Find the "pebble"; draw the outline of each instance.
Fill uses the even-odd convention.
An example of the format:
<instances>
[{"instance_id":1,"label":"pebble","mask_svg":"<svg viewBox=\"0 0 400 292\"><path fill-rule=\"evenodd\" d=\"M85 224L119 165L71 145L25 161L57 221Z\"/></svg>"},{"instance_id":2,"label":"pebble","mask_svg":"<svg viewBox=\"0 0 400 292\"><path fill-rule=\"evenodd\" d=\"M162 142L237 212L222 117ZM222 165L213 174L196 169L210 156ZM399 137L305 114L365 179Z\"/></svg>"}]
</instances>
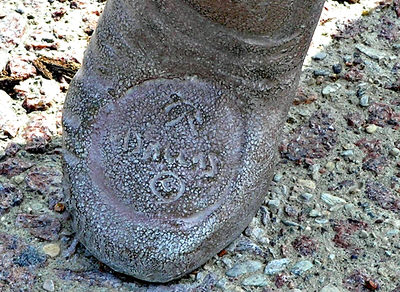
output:
<instances>
[{"instance_id":1,"label":"pebble","mask_svg":"<svg viewBox=\"0 0 400 292\"><path fill-rule=\"evenodd\" d=\"M324 52L320 52L316 54L311 58L314 60L324 60L327 56L328 55Z\"/></svg>"},{"instance_id":2,"label":"pebble","mask_svg":"<svg viewBox=\"0 0 400 292\"><path fill-rule=\"evenodd\" d=\"M55 257L59 255L60 253L60 248L59 244L54 243L50 243L43 246L43 252L51 257Z\"/></svg>"},{"instance_id":3,"label":"pebble","mask_svg":"<svg viewBox=\"0 0 400 292\"><path fill-rule=\"evenodd\" d=\"M226 275L230 277L236 277L240 276L244 274L255 272L260 269L262 268L262 263L258 261L250 260L248 261L247 261L237 264L227 271L226 270Z\"/></svg>"},{"instance_id":4,"label":"pebble","mask_svg":"<svg viewBox=\"0 0 400 292\"><path fill-rule=\"evenodd\" d=\"M315 209L314 209L310 211L309 216L314 218L317 217L321 217L322 215L320 211Z\"/></svg>"},{"instance_id":5,"label":"pebble","mask_svg":"<svg viewBox=\"0 0 400 292\"><path fill-rule=\"evenodd\" d=\"M12 100L10 96L4 91L0 89L0 105L1 103L0 112L0 133L3 132L4 134L8 134L9 136L14 137L17 135L18 130L21 123L20 120L12 107Z\"/></svg>"},{"instance_id":6,"label":"pebble","mask_svg":"<svg viewBox=\"0 0 400 292\"><path fill-rule=\"evenodd\" d=\"M274 175L273 181L276 182L280 182L283 176L282 174L278 173Z\"/></svg>"},{"instance_id":7,"label":"pebble","mask_svg":"<svg viewBox=\"0 0 400 292\"><path fill-rule=\"evenodd\" d=\"M269 275L273 275L283 271L290 262L290 259L286 258L281 258L283 259L279 259L271 261L268 263L264 271L265 274Z\"/></svg>"},{"instance_id":8,"label":"pebble","mask_svg":"<svg viewBox=\"0 0 400 292\"><path fill-rule=\"evenodd\" d=\"M396 157L400 155L400 149L395 147L396 148L392 148L390 151L390 155Z\"/></svg>"},{"instance_id":9,"label":"pebble","mask_svg":"<svg viewBox=\"0 0 400 292\"><path fill-rule=\"evenodd\" d=\"M343 61L346 63L350 63L352 60L352 56L350 55L347 55L343 56Z\"/></svg>"},{"instance_id":10,"label":"pebble","mask_svg":"<svg viewBox=\"0 0 400 292\"><path fill-rule=\"evenodd\" d=\"M356 44L356 49L372 59L379 60L383 59L388 56L387 55L387 54L381 50L373 49L375 48L365 46L360 44L358 44L357 46Z\"/></svg>"},{"instance_id":11,"label":"pebble","mask_svg":"<svg viewBox=\"0 0 400 292\"><path fill-rule=\"evenodd\" d=\"M332 67L333 72L336 74L340 74L342 70L342 65L338 63L336 65L335 63Z\"/></svg>"},{"instance_id":12,"label":"pebble","mask_svg":"<svg viewBox=\"0 0 400 292\"><path fill-rule=\"evenodd\" d=\"M350 212L354 210L355 207L354 204L350 203L349 204L345 204L344 209L345 207L345 210Z\"/></svg>"},{"instance_id":13,"label":"pebble","mask_svg":"<svg viewBox=\"0 0 400 292\"><path fill-rule=\"evenodd\" d=\"M314 164L311 166L312 178L314 180L319 180L320 176L320 170L321 166L318 164Z\"/></svg>"},{"instance_id":14,"label":"pebble","mask_svg":"<svg viewBox=\"0 0 400 292\"><path fill-rule=\"evenodd\" d=\"M232 260L230 258L226 257L222 257L222 260L221 260L227 268L231 268L232 266Z\"/></svg>"},{"instance_id":15,"label":"pebble","mask_svg":"<svg viewBox=\"0 0 400 292\"><path fill-rule=\"evenodd\" d=\"M282 220L282 223L287 226L301 226L297 223L292 221L286 220Z\"/></svg>"},{"instance_id":16,"label":"pebble","mask_svg":"<svg viewBox=\"0 0 400 292\"><path fill-rule=\"evenodd\" d=\"M291 270L292 273L298 276L300 276L313 267L313 265L310 261L306 260L304 260L295 264Z\"/></svg>"},{"instance_id":17,"label":"pebble","mask_svg":"<svg viewBox=\"0 0 400 292\"><path fill-rule=\"evenodd\" d=\"M362 95L359 102L360 106L364 107L368 107L369 105L369 96L367 95Z\"/></svg>"},{"instance_id":18,"label":"pebble","mask_svg":"<svg viewBox=\"0 0 400 292\"><path fill-rule=\"evenodd\" d=\"M319 224L326 224L330 221L327 219L323 219L317 218L319 219L315 219L315 222Z\"/></svg>"},{"instance_id":19,"label":"pebble","mask_svg":"<svg viewBox=\"0 0 400 292\"><path fill-rule=\"evenodd\" d=\"M341 153L341 157L342 156L346 157L354 155L354 151L351 149L347 150L346 150Z\"/></svg>"},{"instance_id":20,"label":"pebble","mask_svg":"<svg viewBox=\"0 0 400 292\"><path fill-rule=\"evenodd\" d=\"M346 150L354 149L354 144L352 143L347 143L343 145L343 148Z\"/></svg>"},{"instance_id":21,"label":"pebble","mask_svg":"<svg viewBox=\"0 0 400 292\"><path fill-rule=\"evenodd\" d=\"M269 243L269 239L268 238L265 234L265 230L261 228L255 227L257 228L252 229L250 233L250 236L256 239L257 239L257 241L263 244L267 244Z\"/></svg>"},{"instance_id":22,"label":"pebble","mask_svg":"<svg viewBox=\"0 0 400 292\"><path fill-rule=\"evenodd\" d=\"M12 182L19 185L20 184L25 180L25 175L16 175L18 176L14 176L12 179Z\"/></svg>"},{"instance_id":23,"label":"pebble","mask_svg":"<svg viewBox=\"0 0 400 292\"><path fill-rule=\"evenodd\" d=\"M216 284L214 285L218 288L222 289L224 292L227 287L228 285L228 280L225 278L220 278Z\"/></svg>"},{"instance_id":24,"label":"pebble","mask_svg":"<svg viewBox=\"0 0 400 292\"><path fill-rule=\"evenodd\" d=\"M265 226L267 226L271 221L270 214L268 210L265 206L261 206L260 208L261 214L261 223Z\"/></svg>"},{"instance_id":25,"label":"pebble","mask_svg":"<svg viewBox=\"0 0 400 292\"><path fill-rule=\"evenodd\" d=\"M320 292L341 292L338 288L330 284L326 286L321 289Z\"/></svg>"},{"instance_id":26,"label":"pebble","mask_svg":"<svg viewBox=\"0 0 400 292\"><path fill-rule=\"evenodd\" d=\"M272 212L277 212L279 208L280 204L280 200L279 199L275 199L273 200L269 200L268 202L268 206Z\"/></svg>"},{"instance_id":27,"label":"pebble","mask_svg":"<svg viewBox=\"0 0 400 292\"><path fill-rule=\"evenodd\" d=\"M329 76L330 72L326 70L322 70L318 69L319 70L315 70L314 69L313 74L315 77L322 76Z\"/></svg>"},{"instance_id":28,"label":"pebble","mask_svg":"<svg viewBox=\"0 0 400 292\"><path fill-rule=\"evenodd\" d=\"M298 182L299 185L303 187L307 188L311 190L315 190L316 186L316 183L315 182L311 180L307 180L299 179Z\"/></svg>"},{"instance_id":29,"label":"pebble","mask_svg":"<svg viewBox=\"0 0 400 292\"><path fill-rule=\"evenodd\" d=\"M286 185L282 185L281 188L281 193L286 196L288 193L288 187Z\"/></svg>"},{"instance_id":30,"label":"pebble","mask_svg":"<svg viewBox=\"0 0 400 292\"><path fill-rule=\"evenodd\" d=\"M331 161L330 161L326 163L325 168L329 171L333 171L335 167L335 163Z\"/></svg>"},{"instance_id":31,"label":"pebble","mask_svg":"<svg viewBox=\"0 0 400 292\"><path fill-rule=\"evenodd\" d=\"M352 187L349 189L349 193L352 194L356 194L361 193L361 189L360 189L357 187Z\"/></svg>"},{"instance_id":32,"label":"pebble","mask_svg":"<svg viewBox=\"0 0 400 292\"><path fill-rule=\"evenodd\" d=\"M336 205L334 206L333 206L328 209L330 213L331 212L335 212L341 209L342 207L342 205Z\"/></svg>"},{"instance_id":33,"label":"pebble","mask_svg":"<svg viewBox=\"0 0 400 292\"><path fill-rule=\"evenodd\" d=\"M310 201L313 197L313 195L309 193L303 193L301 196L301 198L305 200L306 201Z\"/></svg>"},{"instance_id":34,"label":"pebble","mask_svg":"<svg viewBox=\"0 0 400 292\"><path fill-rule=\"evenodd\" d=\"M376 132L377 128L378 127L374 124L371 124L367 126L365 130L366 130L367 133L372 134Z\"/></svg>"},{"instance_id":35,"label":"pebble","mask_svg":"<svg viewBox=\"0 0 400 292\"><path fill-rule=\"evenodd\" d=\"M243 280L242 283L243 286L252 286L263 287L268 285L269 284L268 277L262 274L255 274Z\"/></svg>"},{"instance_id":36,"label":"pebble","mask_svg":"<svg viewBox=\"0 0 400 292\"><path fill-rule=\"evenodd\" d=\"M319 76L315 78L315 84L317 85L321 85L324 81L324 77L323 76Z\"/></svg>"},{"instance_id":37,"label":"pebble","mask_svg":"<svg viewBox=\"0 0 400 292\"><path fill-rule=\"evenodd\" d=\"M46 279L43 284L43 286L42 286L45 291L49 291L50 292L55 291L55 289L54 282L50 279Z\"/></svg>"},{"instance_id":38,"label":"pebble","mask_svg":"<svg viewBox=\"0 0 400 292\"><path fill-rule=\"evenodd\" d=\"M196 281L200 281L204 279L205 277L205 273L204 273L200 271L201 272L198 272L195 276Z\"/></svg>"},{"instance_id":39,"label":"pebble","mask_svg":"<svg viewBox=\"0 0 400 292\"><path fill-rule=\"evenodd\" d=\"M364 239L368 238L369 235L368 232L364 231L366 230L361 230L359 234L359 237Z\"/></svg>"},{"instance_id":40,"label":"pebble","mask_svg":"<svg viewBox=\"0 0 400 292\"><path fill-rule=\"evenodd\" d=\"M339 84L331 84L333 85L328 85L322 89L322 94L324 97L328 97L332 95L334 93L341 88L341 85Z\"/></svg>"},{"instance_id":41,"label":"pebble","mask_svg":"<svg viewBox=\"0 0 400 292\"><path fill-rule=\"evenodd\" d=\"M331 195L327 193L323 193L322 195L321 193L321 200L323 201L328 205L332 207L333 206L335 206L339 204L343 204L347 202L343 199L339 197Z\"/></svg>"},{"instance_id":42,"label":"pebble","mask_svg":"<svg viewBox=\"0 0 400 292\"><path fill-rule=\"evenodd\" d=\"M298 114L302 117L309 117L310 113L308 110L304 109L299 108L301 109L298 110Z\"/></svg>"},{"instance_id":43,"label":"pebble","mask_svg":"<svg viewBox=\"0 0 400 292\"><path fill-rule=\"evenodd\" d=\"M358 88L356 93L357 97L363 97L361 96L365 95L366 91L367 91L366 84L367 83L361 83Z\"/></svg>"}]
</instances>

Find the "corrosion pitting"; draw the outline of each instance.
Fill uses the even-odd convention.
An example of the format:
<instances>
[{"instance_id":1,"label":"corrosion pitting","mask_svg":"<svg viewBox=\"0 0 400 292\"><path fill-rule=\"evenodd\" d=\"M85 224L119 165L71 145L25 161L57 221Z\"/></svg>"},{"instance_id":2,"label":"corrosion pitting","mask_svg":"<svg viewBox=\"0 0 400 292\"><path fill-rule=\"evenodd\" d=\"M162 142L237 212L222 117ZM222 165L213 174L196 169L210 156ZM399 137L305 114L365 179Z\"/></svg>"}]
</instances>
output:
<instances>
[{"instance_id":1,"label":"corrosion pitting","mask_svg":"<svg viewBox=\"0 0 400 292\"><path fill-rule=\"evenodd\" d=\"M302 64L323 3L319 0L309 2L255 1L282 10L282 18L273 20L268 14L261 18L252 17L256 11L271 11L268 9L256 10L245 1L240 1L238 15L246 21L226 21L230 10L219 10L220 5L215 1L116 1L110 0L93 35L82 66L71 83L63 111L64 175L64 186L77 237L94 256L115 270L147 281L165 282L178 278L200 266L224 248L243 231L263 202L271 177L283 123L292 100Z\"/></svg>"}]
</instances>

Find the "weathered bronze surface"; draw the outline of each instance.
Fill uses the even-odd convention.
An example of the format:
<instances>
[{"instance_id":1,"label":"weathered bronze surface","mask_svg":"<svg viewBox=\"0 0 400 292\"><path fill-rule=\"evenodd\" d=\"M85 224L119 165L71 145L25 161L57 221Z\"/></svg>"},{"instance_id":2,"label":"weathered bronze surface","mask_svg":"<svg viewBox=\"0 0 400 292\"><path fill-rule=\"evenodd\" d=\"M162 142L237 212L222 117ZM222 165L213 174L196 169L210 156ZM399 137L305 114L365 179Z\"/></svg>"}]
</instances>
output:
<instances>
[{"instance_id":1,"label":"weathered bronze surface","mask_svg":"<svg viewBox=\"0 0 400 292\"><path fill-rule=\"evenodd\" d=\"M83 65L72 82L66 99L63 118L64 133L65 189L69 196L69 208L73 216L75 229L80 240L93 255L117 271L148 281L166 282L186 274L204 263L238 236L248 224L264 200L276 160L275 156L281 129L294 94L303 60L320 13L323 0L289 1L275 0L267 1L187 0L153 1L109 0L85 56Z\"/></svg>"}]
</instances>

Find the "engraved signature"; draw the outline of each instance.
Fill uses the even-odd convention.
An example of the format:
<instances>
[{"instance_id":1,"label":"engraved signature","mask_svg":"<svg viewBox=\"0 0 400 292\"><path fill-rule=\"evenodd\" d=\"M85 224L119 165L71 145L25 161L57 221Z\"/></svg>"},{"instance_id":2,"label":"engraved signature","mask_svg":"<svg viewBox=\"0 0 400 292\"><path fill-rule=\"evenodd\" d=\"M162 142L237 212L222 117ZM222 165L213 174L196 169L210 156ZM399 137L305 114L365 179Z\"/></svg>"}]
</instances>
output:
<instances>
[{"instance_id":1,"label":"engraved signature","mask_svg":"<svg viewBox=\"0 0 400 292\"><path fill-rule=\"evenodd\" d=\"M203 120L201 111L194 106L191 102L182 100L178 95L174 94L170 97L174 98L173 102L165 106L164 110L166 114L170 114L172 118L165 124L168 127L173 127L180 123L184 123L188 125L192 135L197 136L198 132L196 124L199 126L203 124Z\"/></svg>"},{"instance_id":2,"label":"engraved signature","mask_svg":"<svg viewBox=\"0 0 400 292\"><path fill-rule=\"evenodd\" d=\"M122 142L124 152L129 156L133 155L138 161L142 162L151 161L164 163L172 168L176 165L190 169L192 169L197 172L197 176L201 179L214 178L218 173L218 159L216 154L200 152L190 156L182 149L176 152L172 150L170 146L162 147L159 142L146 142L140 134L129 129ZM153 194L157 196L165 202L171 202L178 199L185 191L185 187L184 180L171 171L164 171L155 175L150 182L150 189Z\"/></svg>"},{"instance_id":3,"label":"engraved signature","mask_svg":"<svg viewBox=\"0 0 400 292\"><path fill-rule=\"evenodd\" d=\"M164 171L157 174L150 182L150 186L151 192L165 202L171 202L177 200L181 196L182 196L185 191L185 185L182 179L177 175L171 171Z\"/></svg>"},{"instance_id":4,"label":"engraved signature","mask_svg":"<svg viewBox=\"0 0 400 292\"><path fill-rule=\"evenodd\" d=\"M197 153L191 157L183 150L180 150L174 154L170 146L162 147L160 143L158 142L153 143L144 141L139 133L133 132L129 129L123 141L123 150L129 155L133 155L141 161L146 161L151 160L157 162L163 162L169 165L177 164L177 165L188 168L194 166L201 171L201 178L211 178L216 176L218 172L218 159L215 153L205 153L201 152Z\"/></svg>"},{"instance_id":5,"label":"engraved signature","mask_svg":"<svg viewBox=\"0 0 400 292\"><path fill-rule=\"evenodd\" d=\"M165 164L168 171L163 171L156 173L150 181L150 191L164 202L171 202L176 200L184 194L185 190L185 182L183 178L176 174L172 169L176 167L183 167L195 172L194 176L200 179L207 179L216 177L218 173L218 167L219 161L215 153L201 151L189 154L184 149L173 149L170 144L164 145L157 141L145 141L146 133L142 134L129 127L122 139L122 149L124 153L132 158L133 163L154 162ZM199 134L199 129L204 123L202 112L191 102L183 99L178 94L172 94L170 102L163 106L162 110L166 115L167 121L164 125L168 128L173 128L180 124L188 127L191 134L196 138Z\"/></svg>"}]
</instances>

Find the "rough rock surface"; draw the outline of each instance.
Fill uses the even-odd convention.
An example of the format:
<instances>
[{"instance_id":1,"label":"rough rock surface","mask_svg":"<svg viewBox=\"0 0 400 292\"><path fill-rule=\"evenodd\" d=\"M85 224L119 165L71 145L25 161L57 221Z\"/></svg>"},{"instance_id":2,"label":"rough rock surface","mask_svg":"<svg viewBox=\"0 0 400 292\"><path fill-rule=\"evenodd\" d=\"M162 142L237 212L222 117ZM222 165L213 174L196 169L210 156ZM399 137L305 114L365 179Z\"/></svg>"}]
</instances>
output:
<instances>
[{"instance_id":1,"label":"rough rock surface","mask_svg":"<svg viewBox=\"0 0 400 292\"><path fill-rule=\"evenodd\" d=\"M356 5L328 0L304 66L299 89L284 128L285 141L293 141L304 134L317 142L335 141L334 145L315 145L307 141L297 141L305 155L291 161L283 150L270 191L265 194L265 202L249 227L231 244L202 266L178 281L162 285L150 285L116 273L100 263L80 244L75 253L66 259L61 256L71 247L73 237L70 218L64 208L65 202L59 183L61 179L61 110L69 78L59 66L47 67L61 90L46 110L28 112L23 106L24 96L19 97L15 83L8 84L0 83L21 126L14 137L0 131L0 185L19 189L15 192L4 191L0 219L0 252L3 256L0 262L0 290L40 291L54 287L54 291L241 291L399 291L399 237L400 141L396 115L400 114L399 89L399 60L400 44L398 39L399 19L396 13L400 6L397 1L383 1L379 4L369 0L362 0ZM83 52L90 37L85 31L99 15L105 5L104 1L88 0L71 1L23 0L2 0L0 4L1 32L10 24L18 29L0 35L7 37L6 52L0 51L0 67L5 69L9 60L20 57L30 63L41 55L66 61L82 61ZM58 233L58 240L44 241L31 233L32 225L25 228L18 227L15 222L19 214L50 215L61 223L61 230L36 228L36 232L45 231L42 235ZM261 262L261 269L235 277L226 276L226 272L242 262ZM40 94L45 76L37 70L37 75L20 82L24 88ZM52 259L41 253L46 244L59 244L62 253ZM344 199L347 203L331 206L326 204L320 197L325 193ZM288 259L286 265L280 265L278 274L266 274L268 264L279 259ZM324 87L337 83L342 85L327 97L321 96ZM373 53L384 57L372 58L356 48L360 45L374 49ZM309 120L323 111L330 115L314 120L312 128ZM311 59L320 51L326 55L321 61ZM26 145L32 136L40 137L36 144ZM307 157L316 148L323 157ZM376 132L367 133L366 126L377 125ZM341 73L335 73L332 66L341 64ZM50 49L53 43L58 43L58 51ZM41 176L51 176L41 185ZM315 71L324 71L324 76L316 76ZM332 124L332 131L325 125L326 121ZM324 130L326 138L316 136ZM14 148L10 142L20 145ZM29 76L31 70L22 75Z\"/></svg>"}]
</instances>

